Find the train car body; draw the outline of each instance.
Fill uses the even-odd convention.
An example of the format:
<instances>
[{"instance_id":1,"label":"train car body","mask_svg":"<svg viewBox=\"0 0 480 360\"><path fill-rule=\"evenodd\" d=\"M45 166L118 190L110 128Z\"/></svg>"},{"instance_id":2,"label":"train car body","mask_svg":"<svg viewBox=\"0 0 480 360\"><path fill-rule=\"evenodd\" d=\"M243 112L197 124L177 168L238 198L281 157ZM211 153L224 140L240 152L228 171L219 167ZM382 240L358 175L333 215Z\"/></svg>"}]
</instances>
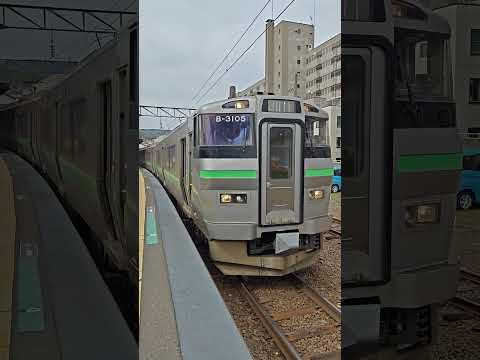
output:
<instances>
[{"instance_id":1,"label":"train car body","mask_svg":"<svg viewBox=\"0 0 480 360\"><path fill-rule=\"evenodd\" d=\"M27 160L50 182L66 206L89 234L97 261L128 274L132 284L138 284L138 244L137 177L128 176L138 164L136 151L128 152L127 148L136 149L138 141L138 72L137 68L138 40L137 22L133 22L118 34L116 38L84 59L72 72L64 75L56 75L43 81L40 86L36 86L32 95L20 98L8 105L0 108L0 145L10 148Z\"/></svg>"},{"instance_id":2,"label":"train car body","mask_svg":"<svg viewBox=\"0 0 480 360\"><path fill-rule=\"evenodd\" d=\"M455 295L458 278L458 264L452 250L456 200L462 164L462 143L457 133L451 89L451 69L449 47L450 28L446 20L413 0L390 0L371 2L351 2L347 0L343 2L342 35L342 55L343 105L342 120L344 127L342 142L342 316L345 333L354 333L352 343L374 343L394 351L414 349L425 351L435 341L438 327L438 306ZM405 358L418 358L412 353Z\"/></svg>"},{"instance_id":3,"label":"train car body","mask_svg":"<svg viewBox=\"0 0 480 360\"><path fill-rule=\"evenodd\" d=\"M305 267L314 262L321 246L321 235L329 230L330 222L328 212L332 167L326 133L326 114L312 106L310 110L315 110L309 121L305 122L304 105L299 98L257 95L252 97L239 97L204 105L190 118L154 146L145 149L145 164L162 182L187 217L191 219L208 242L211 257L223 274L260 275L272 276L285 274Z\"/></svg>"}]
</instances>

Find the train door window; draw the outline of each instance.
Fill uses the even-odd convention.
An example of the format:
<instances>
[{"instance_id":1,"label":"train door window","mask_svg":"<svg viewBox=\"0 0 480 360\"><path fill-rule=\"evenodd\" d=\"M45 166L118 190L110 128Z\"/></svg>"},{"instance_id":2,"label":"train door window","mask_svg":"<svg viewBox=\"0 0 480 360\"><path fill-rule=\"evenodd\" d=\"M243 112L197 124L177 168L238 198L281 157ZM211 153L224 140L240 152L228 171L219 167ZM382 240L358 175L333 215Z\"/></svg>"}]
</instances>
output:
<instances>
[{"instance_id":1,"label":"train door window","mask_svg":"<svg viewBox=\"0 0 480 360\"><path fill-rule=\"evenodd\" d=\"M471 80L470 78L469 95L469 99L470 103L480 103L480 79L478 78L472 78Z\"/></svg>"},{"instance_id":2,"label":"train door window","mask_svg":"<svg viewBox=\"0 0 480 360\"><path fill-rule=\"evenodd\" d=\"M138 31L139 30L135 29L130 32L130 45L129 78L129 98L130 102L129 113L129 118L128 129L138 129L138 82L139 84L138 75Z\"/></svg>"},{"instance_id":3,"label":"train door window","mask_svg":"<svg viewBox=\"0 0 480 360\"><path fill-rule=\"evenodd\" d=\"M349 82L348 91L343 94L346 103L351 104L343 110L345 113L344 117L350 119L349 126L342 129L344 140L342 151L342 155L344 172L344 176L358 176L361 172L363 168L364 162L363 136L364 132L364 98L363 96L366 83L365 74L366 68L366 64L364 60L361 56L353 55L344 56L344 73L341 78L348 78ZM337 145L341 145L337 138Z\"/></svg>"},{"instance_id":4,"label":"train door window","mask_svg":"<svg viewBox=\"0 0 480 360\"><path fill-rule=\"evenodd\" d=\"M275 179L286 179L291 177L293 165L292 161L293 132L291 128L273 127L270 131L270 178Z\"/></svg>"},{"instance_id":5,"label":"train door window","mask_svg":"<svg viewBox=\"0 0 480 360\"><path fill-rule=\"evenodd\" d=\"M475 56L479 56L480 54L480 29L472 29L471 32L471 55Z\"/></svg>"},{"instance_id":6,"label":"train door window","mask_svg":"<svg viewBox=\"0 0 480 360\"><path fill-rule=\"evenodd\" d=\"M130 32L130 66L129 70L130 70L129 74L130 88L130 101L136 102L137 98L137 86L138 62L137 64L138 56L138 33L137 29Z\"/></svg>"}]
</instances>

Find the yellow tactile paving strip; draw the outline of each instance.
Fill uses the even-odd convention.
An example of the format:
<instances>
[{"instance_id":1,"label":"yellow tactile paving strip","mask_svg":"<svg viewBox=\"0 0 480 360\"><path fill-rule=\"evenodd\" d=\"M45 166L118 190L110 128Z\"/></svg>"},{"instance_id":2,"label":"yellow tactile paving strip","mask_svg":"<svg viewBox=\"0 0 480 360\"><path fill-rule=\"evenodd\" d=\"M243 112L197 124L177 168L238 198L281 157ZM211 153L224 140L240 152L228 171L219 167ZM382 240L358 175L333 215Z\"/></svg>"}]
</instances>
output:
<instances>
[{"instance_id":1,"label":"yellow tactile paving strip","mask_svg":"<svg viewBox=\"0 0 480 360\"><path fill-rule=\"evenodd\" d=\"M140 312L141 296L142 275L143 269L143 256L144 243L145 215L146 198L145 193L145 183L143 175L139 170L139 303L139 310Z\"/></svg>"},{"instance_id":2,"label":"yellow tactile paving strip","mask_svg":"<svg viewBox=\"0 0 480 360\"><path fill-rule=\"evenodd\" d=\"M15 215L13 185L11 177L7 167L0 154L0 251L0 360L9 358L12 311L12 298L14 275L15 247Z\"/></svg>"}]
</instances>

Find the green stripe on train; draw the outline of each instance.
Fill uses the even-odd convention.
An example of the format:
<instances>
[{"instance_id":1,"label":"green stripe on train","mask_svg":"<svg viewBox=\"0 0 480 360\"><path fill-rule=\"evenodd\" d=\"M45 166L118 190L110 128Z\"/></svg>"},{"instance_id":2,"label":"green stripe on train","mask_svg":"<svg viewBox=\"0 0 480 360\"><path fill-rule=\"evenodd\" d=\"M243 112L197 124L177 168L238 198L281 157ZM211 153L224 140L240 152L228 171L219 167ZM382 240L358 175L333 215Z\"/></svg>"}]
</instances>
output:
<instances>
[{"instance_id":1,"label":"green stripe on train","mask_svg":"<svg viewBox=\"0 0 480 360\"><path fill-rule=\"evenodd\" d=\"M329 176L333 176L334 170L333 172L333 168L324 168L322 169L305 169L305 177L316 177Z\"/></svg>"},{"instance_id":2,"label":"green stripe on train","mask_svg":"<svg viewBox=\"0 0 480 360\"><path fill-rule=\"evenodd\" d=\"M431 171L454 170L462 169L463 155L462 153L453 153L449 154L436 154L414 155L401 155L397 164L397 172L422 172Z\"/></svg>"},{"instance_id":3,"label":"green stripe on train","mask_svg":"<svg viewBox=\"0 0 480 360\"><path fill-rule=\"evenodd\" d=\"M238 178L245 179L255 179L257 176L257 170L200 170L200 177L206 179L240 179Z\"/></svg>"}]
</instances>

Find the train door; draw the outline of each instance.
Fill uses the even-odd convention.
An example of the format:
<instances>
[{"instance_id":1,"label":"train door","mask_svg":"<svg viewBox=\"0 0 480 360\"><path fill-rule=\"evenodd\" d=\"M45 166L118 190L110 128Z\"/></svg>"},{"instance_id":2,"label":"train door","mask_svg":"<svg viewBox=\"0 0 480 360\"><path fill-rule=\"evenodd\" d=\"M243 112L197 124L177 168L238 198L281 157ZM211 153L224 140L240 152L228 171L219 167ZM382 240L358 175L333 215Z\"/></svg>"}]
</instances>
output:
<instances>
[{"instance_id":1,"label":"train door","mask_svg":"<svg viewBox=\"0 0 480 360\"><path fill-rule=\"evenodd\" d=\"M261 124L261 134L262 148L260 157L261 169L261 225L268 225L293 224L301 223L303 216L302 212L303 188L302 129L297 123L284 123L267 120Z\"/></svg>"},{"instance_id":2,"label":"train door","mask_svg":"<svg viewBox=\"0 0 480 360\"><path fill-rule=\"evenodd\" d=\"M181 174L180 183L182 190L182 194L184 198L184 199L188 204L188 196L187 198L188 190L188 186L189 182L187 168L188 170L187 157L187 149L186 138L182 138L180 141L181 145Z\"/></svg>"},{"instance_id":3,"label":"train door","mask_svg":"<svg viewBox=\"0 0 480 360\"><path fill-rule=\"evenodd\" d=\"M55 164L58 174L59 183L58 186L61 193L63 194L63 180L61 168L59 160L60 148L60 141L61 137L60 126L60 107L58 102L56 102L55 105L55 142L54 147L55 151L54 155L55 159Z\"/></svg>"},{"instance_id":4,"label":"train door","mask_svg":"<svg viewBox=\"0 0 480 360\"><path fill-rule=\"evenodd\" d=\"M368 47L342 48L343 79L348 85L342 95L349 106L343 109L342 148L342 261L350 265L342 273L342 286L378 283L387 280L388 249L387 244L389 237L389 219L391 199L388 189L392 186L384 181L389 172L388 159L391 159L391 148L387 144L392 132L388 130L388 118L386 114L385 97L387 80L385 51L376 46Z\"/></svg>"},{"instance_id":5,"label":"train door","mask_svg":"<svg viewBox=\"0 0 480 360\"><path fill-rule=\"evenodd\" d=\"M115 187L115 178L117 178L117 163L115 159L116 148L114 138L114 129L112 109L113 109L112 98L112 84L111 80L101 84L101 107L103 122L103 145L104 177L104 187L103 191L105 195L105 205L106 213L109 214L108 219L112 226L118 238L118 218L115 204L116 198L113 190Z\"/></svg>"}]
</instances>

